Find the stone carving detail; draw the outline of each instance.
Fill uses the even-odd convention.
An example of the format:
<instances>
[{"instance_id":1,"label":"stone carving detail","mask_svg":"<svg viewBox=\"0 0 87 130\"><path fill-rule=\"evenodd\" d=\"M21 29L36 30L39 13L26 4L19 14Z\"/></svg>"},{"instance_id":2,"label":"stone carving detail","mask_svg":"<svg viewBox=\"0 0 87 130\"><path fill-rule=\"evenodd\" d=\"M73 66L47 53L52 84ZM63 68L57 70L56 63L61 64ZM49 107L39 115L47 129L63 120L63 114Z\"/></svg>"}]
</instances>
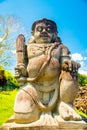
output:
<instances>
[{"instance_id":1,"label":"stone carving detail","mask_svg":"<svg viewBox=\"0 0 87 130\"><path fill-rule=\"evenodd\" d=\"M32 26L32 35L30 39L29 40L27 46L25 43L25 37L21 33L18 37L16 41L17 61L17 66L15 69L15 76L17 79L21 87L16 97L14 105L14 110L15 122L18 123L30 123L36 121L44 121L44 117L42 120L43 115L49 115L48 120L45 118L47 121L50 120L50 123L55 122L54 120L54 116L59 116L64 120L81 120L81 118L74 110L72 105L75 97L78 90L78 68L80 67L79 63L77 63L71 60L70 56L70 52L67 47L62 44L61 40L58 36L58 32L56 24L54 21L45 18L34 22Z\"/></svg>"}]
</instances>

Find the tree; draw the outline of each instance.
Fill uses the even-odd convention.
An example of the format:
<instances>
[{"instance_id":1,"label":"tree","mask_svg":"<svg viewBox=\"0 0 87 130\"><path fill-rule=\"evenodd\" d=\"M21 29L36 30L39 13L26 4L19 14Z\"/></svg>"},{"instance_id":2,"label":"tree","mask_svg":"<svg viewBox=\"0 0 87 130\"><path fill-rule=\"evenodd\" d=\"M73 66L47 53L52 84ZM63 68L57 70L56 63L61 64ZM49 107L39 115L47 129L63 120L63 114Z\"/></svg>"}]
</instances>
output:
<instances>
[{"instance_id":1,"label":"tree","mask_svg":"<svg viewBox=\"0 0 87 130\"><path fill-rule=\"evenodd\" d=\"M3 90L4 86L6 86L7 81L5 76L4 75L4 71L5 73L4 69L0 69L0 90L2 88Z\"/></svg>"},{"instance_id":2,"label":"tree","mask_svg":"<svg viewBox=\"0 0 87 130\"><path fill-rule=\"evenodd\" d=\"M0 76L2 79L0 81L1 81L0 84L0 90L12 90L19 87L18 82L17 81L11 73L12 72L8 72L10 71L4 69L4 68L0 66ZM5 80L2 80L3 79Z\"/></svg>"},{"instance_id":3,"label":"tree","mask_svg":"<svg viewBox=\"0 0 87 130\"><path fill-rule=\"evenodd\" d=\"M82 74L79 74L79 84L80 86L84 86L87 85L87 76Z\"/></svg>"},{"instance_id":4,"label":"tree","mask_svg":"<svg viewBox=\"0 0 87 130\"><path fill-rule=\"evenodd\" d=\"M15 42L17 37L20 33L24 33L22 34L26 33L25 28L21 22L20 19L14 16L7 16L3 17L5 16L0 16L0 65L5 67L7 65L12 65L14 57L13 51L15 50Z\"/></svg>"}]
</instances>

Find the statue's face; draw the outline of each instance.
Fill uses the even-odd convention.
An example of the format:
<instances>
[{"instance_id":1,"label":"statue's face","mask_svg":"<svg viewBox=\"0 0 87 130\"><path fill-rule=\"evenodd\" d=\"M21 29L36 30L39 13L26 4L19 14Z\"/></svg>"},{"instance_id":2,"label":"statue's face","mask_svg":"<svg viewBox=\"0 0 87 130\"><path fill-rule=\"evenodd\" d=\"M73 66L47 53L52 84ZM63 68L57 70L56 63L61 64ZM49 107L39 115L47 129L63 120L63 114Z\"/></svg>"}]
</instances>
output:
<instances>
[{"instance_id":1,"label":"statue's face","mask_svg":"<svg viewBox=\"0 0 87 130\"><path fill-rule=\"evenodd\" d=\"M36 43L51 43L53 40L53 38L56 33L57 36L57 32L54 32L54 28L53 25L48 23L49 24L46 24L42 22L43 23L40 23L36 24L34 32L34 35L33 33Z\"/></svg>"}]
</instances>

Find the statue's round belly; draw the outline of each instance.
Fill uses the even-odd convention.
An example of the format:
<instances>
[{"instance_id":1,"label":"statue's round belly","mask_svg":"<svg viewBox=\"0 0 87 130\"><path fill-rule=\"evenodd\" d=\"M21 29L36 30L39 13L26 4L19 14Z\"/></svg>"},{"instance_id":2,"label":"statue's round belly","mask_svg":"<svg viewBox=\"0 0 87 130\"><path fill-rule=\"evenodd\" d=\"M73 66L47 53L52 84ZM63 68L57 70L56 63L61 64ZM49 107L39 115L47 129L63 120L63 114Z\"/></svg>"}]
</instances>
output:
<instances>
[{"instance_id":1,"label":"statue's round belly","mask_svg":"<svg viewBox=\"0 0 87 130\"><path fill-rule=\"evenodd\" d=\"M30 78L34 78L35 77L40 73L39 77L42 78L49 80L51 79L49 78L53 78L54 76L54 78L60 73L60 69L58 68L60 68L59 63L57 59L53 57L51 58L50 62L47 62L46 64L46 59L47 61L46 56L40 56L38 57L36 59L36 57L29 60L28 66L27 69L28 75Z\"/></svg>"}]
</instances>

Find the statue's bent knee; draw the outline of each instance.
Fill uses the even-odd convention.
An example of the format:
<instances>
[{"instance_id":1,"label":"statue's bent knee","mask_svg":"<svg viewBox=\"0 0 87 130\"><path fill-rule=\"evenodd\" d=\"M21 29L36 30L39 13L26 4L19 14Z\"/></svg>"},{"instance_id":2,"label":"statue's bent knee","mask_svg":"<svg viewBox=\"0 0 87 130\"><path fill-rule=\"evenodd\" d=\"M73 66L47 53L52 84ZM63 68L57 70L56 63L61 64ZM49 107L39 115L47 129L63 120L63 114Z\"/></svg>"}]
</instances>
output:
<instances>
[{"instance_id":1,"label":"statue's bent knee","mask_svg":"<svg viewBox=\"0 0 87 130\"><path fill-rule=\"evenodd\" d=\"M39 108L38 110L37 106L31 96L30 94L29 96L29 90L33 95L34 96L35 96L35 92L33 91L34 89L30 86L28 85L26 86L18 92L17 97L16 95L16 99L14 105L14 110L15 122L20 123L28 123L38 120L39 116Z\"/></svg>"}]
</instances>

